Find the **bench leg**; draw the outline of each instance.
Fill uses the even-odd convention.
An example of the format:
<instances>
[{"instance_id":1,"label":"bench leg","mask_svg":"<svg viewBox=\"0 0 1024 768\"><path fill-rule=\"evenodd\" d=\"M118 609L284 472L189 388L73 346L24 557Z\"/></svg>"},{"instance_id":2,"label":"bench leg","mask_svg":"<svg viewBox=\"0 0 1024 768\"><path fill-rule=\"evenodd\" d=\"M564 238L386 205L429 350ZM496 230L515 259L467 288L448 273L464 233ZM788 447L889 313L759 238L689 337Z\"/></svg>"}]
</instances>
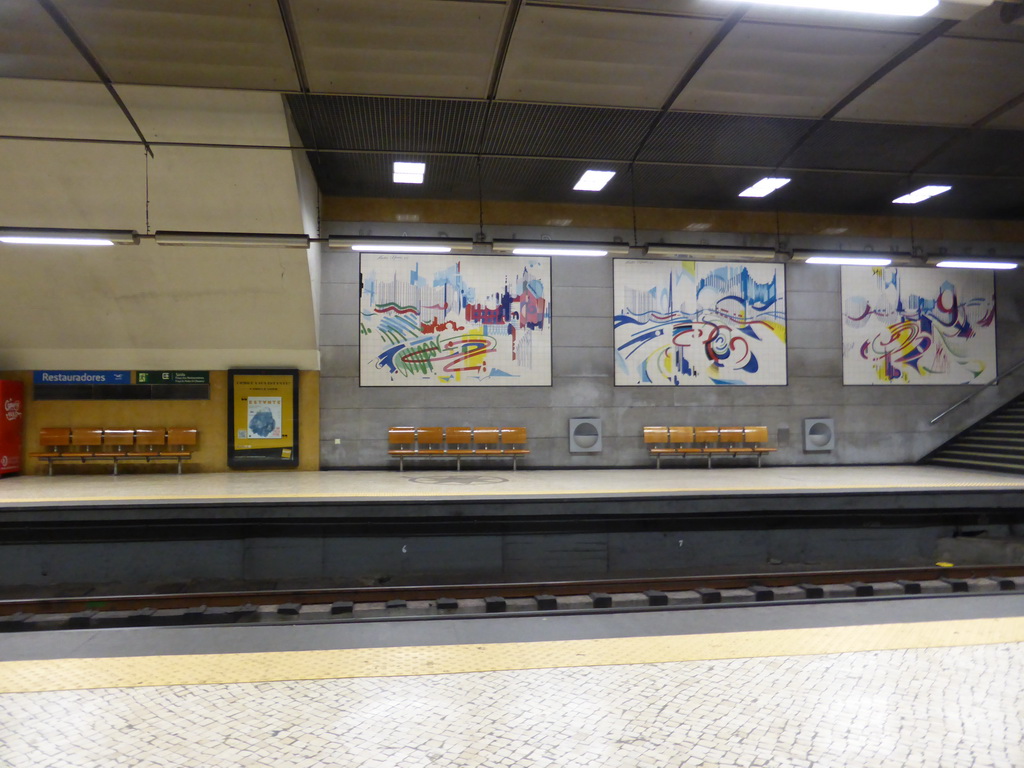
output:
<instances>
[{"instance_id":1,"label":"bench leg","mask_svg":"<svg viewBox=\"0 0 1024 768\"><path fill-rule=\"evenodd\" d=\"M516 471L517 469L517 457L513 455L513 470Z\"/></svg>"},{"instance_id":2,"label":"bench leg","mask_svg":"<svg viewBox=\"0 0 1024 768\"><path fill-rule=\"evenodd\" d=\"M461 469L461 457L457 455L457 472L462 470Z\"/></svg>"},{"instance_id":3,"label":"bench leg","mask_svg":"<svg viewBox=\"0 0 1024 768\"><path fill-rule=\"evenodd\" d=\"M116 476L118 475L118 461L115 457L113 460L113 475Z\"/></svg>"},{"instance_id":4,"label":"bench leg","mask_svg":"<svg viewBox=\"0 0 1024 768\"><path fill-rule=\"evenodd\" d=\"M182 469L183 463L182 458L178 458L177 472L179 475L182 474Z\"/></svg>"}]
</instances>

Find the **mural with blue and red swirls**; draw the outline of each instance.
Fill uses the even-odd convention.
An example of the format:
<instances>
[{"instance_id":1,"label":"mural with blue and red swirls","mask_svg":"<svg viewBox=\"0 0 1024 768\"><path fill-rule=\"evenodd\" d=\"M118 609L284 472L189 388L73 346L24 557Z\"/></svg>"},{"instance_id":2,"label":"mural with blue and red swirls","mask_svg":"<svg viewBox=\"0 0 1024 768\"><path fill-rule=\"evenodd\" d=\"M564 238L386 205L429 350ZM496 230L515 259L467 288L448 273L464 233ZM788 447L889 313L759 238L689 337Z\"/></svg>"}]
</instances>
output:
<instances>
[{"instance_id":1,"label":"mural with blue and red swirls","mask_svg":"<svg viewBox=\"0 0 1024 768\"><path fill-rule=\"evenodd\" d=\"M696 385L783 385L787 383L785 286L783 265L659 260L619 259L614 264L614 304L615 385L691 386Z\"/></svg>"}]
</instances>

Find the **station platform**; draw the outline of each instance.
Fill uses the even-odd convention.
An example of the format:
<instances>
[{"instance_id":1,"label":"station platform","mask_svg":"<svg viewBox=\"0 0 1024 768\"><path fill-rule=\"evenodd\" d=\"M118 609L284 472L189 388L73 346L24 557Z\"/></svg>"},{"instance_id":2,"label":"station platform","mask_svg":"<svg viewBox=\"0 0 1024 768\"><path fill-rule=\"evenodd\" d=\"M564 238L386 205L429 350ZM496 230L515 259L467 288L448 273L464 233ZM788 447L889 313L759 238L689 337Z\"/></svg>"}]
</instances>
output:
<instances>
[{"instance_id":1,"label":"station platform","mask_svg":"<svg viewBox=\"0 0 1024 768\"><path fill-rule=\"evenodd\" d=\"M427 584L498 583L805 570L920 566L946 559L944 542L964 531L1005 539L1024 518L1024 476L928 466L752 467L581 470L513 470L488 468L453 470L190 473L5 477L0 483L0 594L10 597ZM957 555L956 563L972 564L975 560Z\"/></svg>"},{"instance_id":2,"label":"station platform","mask_svg":"<svg viewBox=\"0 0 1024 768\"><path fill-rule=\"evenodd\" d=\"M651 768L821 768L872 767L1013 768L1024 763L1024 594L1004 593L907 600L736 606L700 610L634 611L596 616L502 617L384 622L353 625L154 628L0 635L0 763L15 768L93 768L122 765L377 768L396 766Z\"/></svg>"},{"instance_id":3,"label":"station platform","mask_svg":"<svg viewBox=\"0 0 1024 768\"><path fill-rule=\"evenodd\" d=\"M974 493L1019 495L1024 489L1024 476L923 465L862 465L704 469L506 470L490 468L464 470L282 472L262 471L178 475L174 474L21 476L0 479L0 520L29 519L16 513L32 510L104 508L114 515L117 508L136 509L145 505L148 514L159 518L161 507L173 507L176 516L182 507L220 505L223 515L242 514L261 505L275 505L283 516L298 514L317 516L318 512L335 515L372 506L418 515L429 514L427 506L479 501L478 514L495 514L503 502L589 502L613 500L676 499L693 501L695 510L707 508L699 502L729 498L898 496L933 496L933 503Z\"/></svg>"}]
</instances>

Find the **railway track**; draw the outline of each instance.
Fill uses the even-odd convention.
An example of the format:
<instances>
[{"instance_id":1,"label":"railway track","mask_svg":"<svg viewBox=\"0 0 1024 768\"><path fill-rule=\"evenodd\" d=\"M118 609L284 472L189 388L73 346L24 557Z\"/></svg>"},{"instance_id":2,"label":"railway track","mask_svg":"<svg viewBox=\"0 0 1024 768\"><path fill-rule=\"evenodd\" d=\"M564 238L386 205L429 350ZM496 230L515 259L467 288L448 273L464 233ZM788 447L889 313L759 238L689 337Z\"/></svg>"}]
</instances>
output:
<instances>
[{"instance_id":1,"label":"railway track","mask_svg":"<svg viewBox=\"0 0 1024 768\"><path fill-rule=\"evenodd\" d=\"M346 588L39 598L0 600L0 632L151 626L187 626L204 624L347 621L546 611L582 611L704 606L727 603L929 595L978 592L1024 591L1024 565L1006 565L852 570L554 582L409 586L383 586Z\"/></svg>"}]
</instances>

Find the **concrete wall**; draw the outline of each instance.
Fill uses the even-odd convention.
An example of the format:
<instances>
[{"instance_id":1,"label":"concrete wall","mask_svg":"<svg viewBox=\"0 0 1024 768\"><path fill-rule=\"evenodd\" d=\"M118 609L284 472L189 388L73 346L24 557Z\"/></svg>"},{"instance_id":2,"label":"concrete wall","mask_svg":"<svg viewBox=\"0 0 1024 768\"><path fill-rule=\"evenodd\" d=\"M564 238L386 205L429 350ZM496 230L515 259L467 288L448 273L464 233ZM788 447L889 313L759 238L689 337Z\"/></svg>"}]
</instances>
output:
<instances>
[{"instance_id":1,"label":"concrete wall","mask_svg":"<svg viewBox=\"0 0 1024 768\"><path fill-rule=\"evenodd\" d=\"M289 117L280 94L127 85L120 92L147 138L154 143L154 156L148 157L124 116L101 84L0 80L0 220L3 226L134 230L144 236L160 230L292 233L316 231L320 202L305 153L291 150ZM278 248L162 247L146 239L140 245L103 248L4 245L0 255L0 369L224 369L240 366L284 366L316 371L318 367L315 297L319 292L317 251Z\"/></svg>"},{"instance_id":2,"label":"concrete wall","mask_svg":"<svg viewBox=\"0 0 1024 768\"><path fill-rule=\"evenodd\" d=\"M765 462L784 465L901 463L914 462L1024 388L1024 371L987 390L933 427L928 421L977 387L965 386L842 386L840 304L840 267L790 263L786 268L789 333L789 383L782 387L617 387L613 386L612 307L612 260L552 258L553 385L546 388L429 389L360 387L358 377L358 257L329 252L324 256L321 328L321 461L322 467L379 467L387 464L386 430L392 425L526 425L532 452L521 467L606 467L653 466L640 438L644 424L767 425L780 450ZM997 273L999 366L1004 369L1024 358L1024 275ZM603 451L598 454L569 454L567 421L574 417L597 417L603 419ZM824 416L836 419L837 448L831 453L804 453L802 440L803 418Z\"/></svg>"}]
</instances>

